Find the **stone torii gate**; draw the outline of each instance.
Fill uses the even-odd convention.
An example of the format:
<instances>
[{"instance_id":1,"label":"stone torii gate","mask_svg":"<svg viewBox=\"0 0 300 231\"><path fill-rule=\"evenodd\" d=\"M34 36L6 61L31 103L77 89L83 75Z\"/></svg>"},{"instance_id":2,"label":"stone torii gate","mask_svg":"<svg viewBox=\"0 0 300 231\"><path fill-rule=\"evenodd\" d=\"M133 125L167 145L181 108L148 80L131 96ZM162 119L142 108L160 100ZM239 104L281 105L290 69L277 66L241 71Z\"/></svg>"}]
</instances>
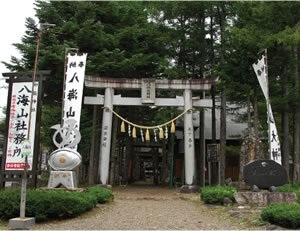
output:
<instances>
[{"instance_id":1,"label":"stone torii gate","mask_svg":"<svg viewBox=\"0 0 300 231\"><path fill-rule=\"evenodd\" d=\"M193 106L198 107L212 107L212 102L208 99L199 99L199 97L193 98L192 93L193 90L202 91L206 91L210 90L214 80L200 79L202 80L180 80L134 79L108 78L104 78L89 76L85 76L85 87L92 88L105 89L105 95L98 95L93 97L89 96L84 96L84 104L91 105L104 105L102 126L100 151L99 172L100 183L104 185L108 185L109 173L109 166L111 147L112 118L113 114L108 108L113 109L113 105L132 106L179 106L184 107L184 110L192 109ZM184 114L184 151L185 183L187 186L191 186L195 185L195 158L194 135L192 112L191 110ZM176 98L155 98L155 89L166 90L183 90L183 96L176 96ZM114 89L130 90L134 90L140 89L142 93L142 98L128 97L123 97L120 95L114 95Z\"/></svg>"}]
</instances>

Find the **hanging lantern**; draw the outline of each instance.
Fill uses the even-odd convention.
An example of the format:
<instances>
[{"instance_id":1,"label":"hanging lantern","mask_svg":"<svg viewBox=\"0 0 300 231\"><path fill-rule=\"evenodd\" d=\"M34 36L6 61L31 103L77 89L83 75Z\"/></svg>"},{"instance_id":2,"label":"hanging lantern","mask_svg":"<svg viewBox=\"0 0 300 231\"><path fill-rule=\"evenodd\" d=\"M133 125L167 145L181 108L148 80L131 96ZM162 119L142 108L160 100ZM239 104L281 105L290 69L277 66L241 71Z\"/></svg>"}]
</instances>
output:
<instances>
[{"instance_id":1,"label":"hanging lantern","mask_svg":"<svg viewBox=\"0 0 300 231\"><path fill-rule=\"evenodd\" d=\"M135 138L136 138L136 129L137 128L133 127L132 132L132 137Z\"/></svg>"},{"instance_id":2,"label":"hanging lantern","mask_svg":"<svg viewBox=\"0 0 300 231\"><path fill-rule=\"evenodd\" d=\"M161 128L159 128L159 138L161 139L165 138L164 137L163 129Z\"/></svg>"},{"instance_id":3,"label":"hanging lantern","mask_svg":"<svg viewBox=\"0 0 300 231\"><path fill-rule=\"evenodd\" d=\"M121 126L121 132L124 133L125 133L125 125L124 121L122 121Z\"/></svg>"},{"instance_id":4,"label":"hanging lantern","mask_svg":"<svg viewBox=\"0 0 300 231\"><path fill-rule=\"evenodd\" d=\"M170 133L175 133L175 126L174 121L172 121L171 126Z\"/></svg>"},{"instance_id":5,"label":"hanging lantern","mask_svg":"<svg viewBox=\"0 0 300 231\"><path fill-rule=\"evenodd\" d=\"M147 128L145 137L146 141L150 141L150 137L149 128L148 130Z\"/></svg>"}]
</instances>

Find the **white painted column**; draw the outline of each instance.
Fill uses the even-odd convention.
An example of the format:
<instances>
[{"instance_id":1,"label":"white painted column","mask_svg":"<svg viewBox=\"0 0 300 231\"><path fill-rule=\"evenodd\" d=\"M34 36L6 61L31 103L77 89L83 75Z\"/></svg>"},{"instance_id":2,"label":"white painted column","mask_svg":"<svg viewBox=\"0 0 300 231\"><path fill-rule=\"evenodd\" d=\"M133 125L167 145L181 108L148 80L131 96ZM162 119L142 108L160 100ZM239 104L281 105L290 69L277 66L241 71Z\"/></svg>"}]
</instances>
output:
<instances>
[{"instance_id":1,"label":"white painted column","mask_svg":"<svg viewBox=\"0 0 300 231\"><path fill-rule=\"evenodd\" d=\"M195 156L194 139L193 118L192 116L193 114L191 110L184 115L184 149L185 171L185 184L190 185L194 184L195 166ZM184 90L184 108L185 110L189 109L192 109L192 91L188 89Z\"/></svg>"},{"instance_id":2,"label":"white painted column","mask_svg":"<svg viewBox=\"0 0 300 231\"><path fill-rule=\"evenodd\" d=\"M100 183L104 185L108 184L109 170L110 152L111 148L111 144L112 124L112 111L106 108L103 111L103 119L102 123L101 140L100 152L99 169L99 177L101 182ZM114 90L111 88L106 88L105 90L104 103L104 107L108 107L112 109L113 109L113 100Z\"/></svg>"}]
</instances>

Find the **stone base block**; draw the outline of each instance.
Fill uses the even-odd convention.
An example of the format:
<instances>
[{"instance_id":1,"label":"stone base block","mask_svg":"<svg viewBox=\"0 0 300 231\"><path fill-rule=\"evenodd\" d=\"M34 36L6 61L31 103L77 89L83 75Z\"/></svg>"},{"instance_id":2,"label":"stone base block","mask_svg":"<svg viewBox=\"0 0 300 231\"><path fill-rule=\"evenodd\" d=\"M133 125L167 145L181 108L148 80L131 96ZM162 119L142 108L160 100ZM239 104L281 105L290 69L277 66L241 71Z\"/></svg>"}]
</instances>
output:
<instances>
[{"instance_id":1,"label":"stone base block","mask_svg":"<svg viewBox=\"0 0 300 231\"><path fill-rule=\"evenodd\" d=\"M35 218L33 217L29 217L27 218L13 218L9 220L9 229L12 230L29 230L35 223Z\"/></svg>"},{"instance_id":2,"label":"stone base block","mask_svg":"<svg viewBox=\"0 0 300 231\"><path fill-rule=\"evenodd\" d=\"M183 185L182 187L181 185L180 192L181 193L199 193L200 191L200 186L194 185Z\"/></svg>"},{"instance_id":3,"label":"stone base block","mask_svg":"<svg viewBox=\"0 0 300 231\"><path fill-rule=\"evenodd\" d=\"M48 188L56 188L62 186L63 186L68 189L73 189L77 188L77 186L76 173L73 171L51 171L48 183Z\"/></svg>"},{"instance_id":4,"label":"stone base block","mask_svg":"<svg viewBox=\"0 0 300 231\"><path fill-rule=\"evenodd\" d=\"M297 197L295 193L283 192L275 192L264 191L260 192L236 192L234 196L236 201L239 205L251 205L262 206L266 206L272 203L289 202L293 202L297 201Z\"/></svg>"}]
</instances>

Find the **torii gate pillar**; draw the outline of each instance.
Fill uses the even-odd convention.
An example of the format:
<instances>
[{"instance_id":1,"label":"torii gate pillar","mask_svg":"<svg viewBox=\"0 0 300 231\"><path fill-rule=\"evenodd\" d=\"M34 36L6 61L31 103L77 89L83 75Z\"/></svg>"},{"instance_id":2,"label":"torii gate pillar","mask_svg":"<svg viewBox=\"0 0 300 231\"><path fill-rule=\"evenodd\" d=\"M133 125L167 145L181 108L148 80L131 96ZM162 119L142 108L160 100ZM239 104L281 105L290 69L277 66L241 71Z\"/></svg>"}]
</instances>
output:
<instances>
[{"instance_id":1,"label":"torii gate pillar","mask_svg":"<svg viewBox=\"0 0 300 231\"><path fill-rule=\"evenodd\" d=\"M184 150L185 176L185 184L189 185L193 185L194 181L195 173L195 159L194 138L194 132L193 125L192 110L191 110L184 114ZM192 91L188 89L187 89L185 90L184 91L184 109L187 110L192 108Z\"/></svg>"},{"instance_id":2,"label":"torii gate pillar","mask_svg":"<svg viewBox=\"0 0 300 231\"><path fill-rule=\"evenodd\" d=\"M101 184L106 185L107 185L109 176L109 168L110 156L111 142L112 120L112 111L107 108L103 109L103 115L101 137L102 143L101 141L100 154L100 160L99 167L100 171L99 172L99 176ZM104 107L109 107L109 108L113 109L113 100L114 90L111 88L106 88L105 91L104 103Z\"/></svg>"}]
</instances>

